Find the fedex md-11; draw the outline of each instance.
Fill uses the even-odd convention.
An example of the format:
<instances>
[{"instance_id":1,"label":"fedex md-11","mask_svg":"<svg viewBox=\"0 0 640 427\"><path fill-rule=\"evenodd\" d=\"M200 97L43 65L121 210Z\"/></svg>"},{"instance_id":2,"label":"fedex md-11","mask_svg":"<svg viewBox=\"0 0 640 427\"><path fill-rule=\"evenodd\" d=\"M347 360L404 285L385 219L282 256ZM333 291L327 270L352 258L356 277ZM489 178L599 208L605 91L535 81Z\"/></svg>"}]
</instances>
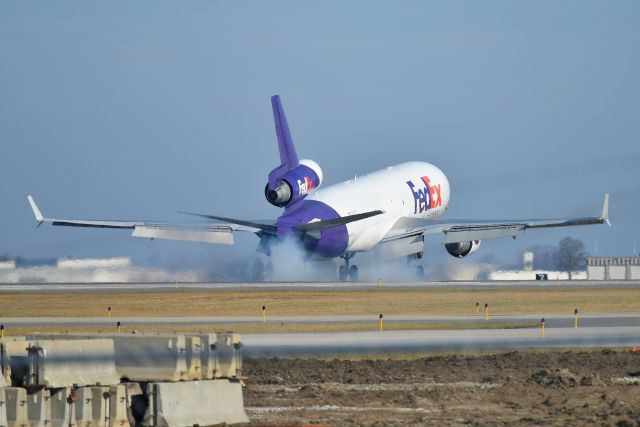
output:
<instances>
[{"instance_id":1,"label":"fedex md-11","mask_svg":"<svg viewBox=\"0 0 640 427\"><path fill-rule=\"evenodd\" d=\"M342 258L345 262L339 266L339 279L357 281L358 267L350 262L356 253L375 250L384 258L406 257L410 260L423 258L424 237L429 234L442 234L445 251L454 257L463 258L477 251L482 240L506 237L515 238L528 229L609 223L608 216L608 194L604 196L602 216L543 220L449 220L441 218L446 211L451 197L451 189L446 176L439 168L429 163L413 161L385 168L352 180L319 189L323 181L323 172L316 162L298 158L280 98L276 95L271 98L271 102L281 164L268 174L265 196L269 203L284 210L276 220L268 222L229 218L206 214L185 212L208 220L206 224L162 223L143 221L113 221L47 218L43 216L32 197L27 196L38 225L46 222L59 226L133 229L132 236L159 239L195 241L217 244L233 244L235 232L253 232L259 239L257 250L270 256L273 244L289 239L294 239L310 259ZM418 278L423 276L422 265L413 267Z\"/></svg>"}]
</instances>

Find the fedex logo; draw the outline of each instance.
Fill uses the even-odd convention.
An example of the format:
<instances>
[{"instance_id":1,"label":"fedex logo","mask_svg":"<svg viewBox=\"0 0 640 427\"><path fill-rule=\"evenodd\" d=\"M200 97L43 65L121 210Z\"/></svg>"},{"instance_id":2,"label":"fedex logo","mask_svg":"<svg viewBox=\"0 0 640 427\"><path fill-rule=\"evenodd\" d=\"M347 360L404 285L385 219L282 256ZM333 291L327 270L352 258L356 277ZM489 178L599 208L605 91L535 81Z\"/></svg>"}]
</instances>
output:
<instances>
[{"instance_id":1,"label":"fedex logo","mask_svg":"<svg viewBox=\"0 0 640 427\"><path fill-rule=\"evenodd\" d=\"M421 179L425 186L424 188L416 188L412 181L408 181L406 182L412 192L414 199L414 213L417 214L436 207L442 206L441 193L441 184L433 185L427 176L423 176Z\"/></svg>"},{"instance_id":2,"label":"fedex logo","mask_svg":"<svg viewBox=\"0 0 640 427\"><path fill-rule=\"evenodd\" d=\"M299 192L298 194L301 195L306 194L311 191L313 187L313 183L311 179L307 176L305 176L303 180L298 179L297 181Z\"/></svg>"}]
</instances>

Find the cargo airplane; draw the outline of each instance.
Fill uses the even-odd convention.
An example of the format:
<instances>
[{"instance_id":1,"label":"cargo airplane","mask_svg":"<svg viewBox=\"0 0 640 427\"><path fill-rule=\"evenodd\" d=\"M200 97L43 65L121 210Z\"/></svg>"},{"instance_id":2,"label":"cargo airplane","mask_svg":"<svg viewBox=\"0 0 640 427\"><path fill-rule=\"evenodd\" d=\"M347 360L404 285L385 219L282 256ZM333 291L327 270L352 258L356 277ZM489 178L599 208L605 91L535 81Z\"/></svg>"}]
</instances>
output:
<instances>
[{"instance_id":1,"label":"cargo airplane","mask_svg":"<svg viewBox=\"0 0 640 427\"><path fill-rule=\"evenodd\" d=\"M270 255L273 244L288 239L295 239L310 259L329 259L338 257L344 260L338 271L339 279L357 281L358 267L350 262L356 253L375 250L385 258L406 257L410 260L422 258L425 234L442 234L444 248L451 256L463 258L477 251L482 240L506 237L515 238L526 230L534 229L608 223L608 193L604 197L603 213L597 217L589 217L539 220L463 220L441 219L450 201L451 191L447 177L439 168L429 163L414 161L391 166L351 180L319 189L323 181L323 173L319 165L311 160L299 160L279 96L271 97L271 102L281 164L270 172L264 192L266 200L271 204L283 209L283 213L273 221L262 221L228 218L209 214L181 212L208 220L203 224L175 223L162 223L143 221L112 221L45 218L32 197L27 196L38 225L45 222L60 226L132 229L132 236L156 239L182 240L221 244L234 244L234 232L253 232L259 239L257 251ZM417 276L423 277L422 265L413 267Z\"/></svg>"}]
</instances>

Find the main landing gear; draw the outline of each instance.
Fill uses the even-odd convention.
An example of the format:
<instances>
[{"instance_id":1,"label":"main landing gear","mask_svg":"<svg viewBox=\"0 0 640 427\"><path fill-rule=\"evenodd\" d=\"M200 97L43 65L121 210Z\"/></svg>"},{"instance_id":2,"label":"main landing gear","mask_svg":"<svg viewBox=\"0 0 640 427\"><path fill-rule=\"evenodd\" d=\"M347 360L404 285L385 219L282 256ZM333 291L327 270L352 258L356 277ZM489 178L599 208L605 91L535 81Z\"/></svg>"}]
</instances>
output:
<instances>
[{"instance_id":1,"label":"main landing gear","mask_svg":"<svg viewBox=\"0 0 640 427\"><path fill-rule=\"evenodd\" d=\"M422 281L424 280L424 269L422 265L416 265L413 267L414 273L415 280ZM407 256L407 264L410 268L411 267L412 261L421 259L423 256L423 252L418 252L418 253Z\"/></svg>"},{"instance_id":2,"label":"main landing gear","mask_svg":"<svg viewBox=\"0 0 640 427\"><path fill-rule=\"evenodd\" d=\"M349 279L353 282L356 282L358 278L358 268L355 264L350 266L349 260L355 256L355 253L351 252L347 252L339 257L345 260L345 265L339 265L339 280L344 282Z\"/></svg>"}]
</instances>

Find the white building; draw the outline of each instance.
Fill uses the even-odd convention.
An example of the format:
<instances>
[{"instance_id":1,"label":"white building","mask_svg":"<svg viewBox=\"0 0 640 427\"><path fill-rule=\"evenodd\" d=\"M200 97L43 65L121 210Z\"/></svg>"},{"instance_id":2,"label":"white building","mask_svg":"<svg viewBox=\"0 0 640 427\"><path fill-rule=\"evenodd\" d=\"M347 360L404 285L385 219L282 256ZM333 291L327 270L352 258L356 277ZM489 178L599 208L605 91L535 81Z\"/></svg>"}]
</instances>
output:
<instances>
[{"instance_id":1,"label":"white building","mask_svg":"<svg viewBox=\"0 0 640 427\"><path fill-rule=\"evenodd\" d=\"M105 282L162 282L185 281L202 281L207 279L206 272L185 270L172 272L159 268L134 266L130 258L122 257L115 258L93 259L76 259L66 258L58 260L55 265L45 265L22 267L16 265L15 261L0 262L0 283L82 283Z\"/></svg>"},{"instance_id":2,"label":"white building","mask_svg":"<svg viewBox=\"0 0 640 427\"><path fill-rule=\"evenodd\" d=\"M561 271L536 270L533 268L534 254L528 251L523 253L523 270L500 270L491 272L488 276L488 280L501 281L536 280L536 276L540 274L546 275L547 280L569 280L569 273ZM572 273L571 280L583 280L587 279L587 271L577 271Z\"/></svg>"},{"instance_id":3,"label":"white building","mask_svg":"<svg viewBox=\"0 0 640 427\"><path fill-rule=\"evenodd\" d=\"M587 272L588 280L640 280L640 257L589 257L587 260Z\"/></svg>"}]
</instances>

